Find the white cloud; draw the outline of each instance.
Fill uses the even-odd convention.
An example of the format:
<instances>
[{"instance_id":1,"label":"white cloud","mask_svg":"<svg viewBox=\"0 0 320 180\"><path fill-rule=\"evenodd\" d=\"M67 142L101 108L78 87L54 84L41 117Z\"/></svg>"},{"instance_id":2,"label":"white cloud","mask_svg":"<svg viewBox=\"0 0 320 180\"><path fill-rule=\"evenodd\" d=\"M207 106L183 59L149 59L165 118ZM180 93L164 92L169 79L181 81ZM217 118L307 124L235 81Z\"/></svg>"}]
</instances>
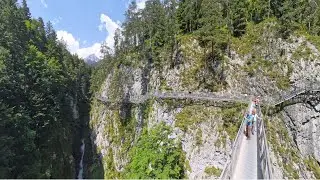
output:
<instances>
[{"instance_id":1,"label":"white cloud","mask_svg":"<svg viewBox=\"0 0 320 180\"><path fill-rule=\"evenodd\" d=\"M80 46L79 41L74 38L72 34L67 32L68 31L57 31L57 38L61 41L65 42L69 51L72 53L76 53L78 50Z\"/></svg>"},{"instance_id":2,"label":"white cloud","mask_svg":"<svg viewBox=\"0 0 320 180\"><path fill-rule=\"evenodd\" d=\"M145 8L145 4L147 0L137 0L137 8L140 9L144 9Z\"/></svg>"},{"instance_id":3,"label":"white cloud","mask_svg":"<svg viewBox=\"0 0 320 180\"><path fill-rule=\"evenodd\" d=\"M106 39L106 44L112 49L113 49L114 43L114 35L117 28L120 28L120 26L117 22L113 21L110 17L104 14L101 14L100 18L101 24L99 26L99 30L102 31L104 27L108 33L108 35Z\"/></svg>"},{"instance_id":4,"label":"white cloud","mask_svg":"<svg viewBox=\"0 0 320 180\"><path fill-rule=\"evenodd\" d=\"M100 58L103 55L100 51L102 43L96 42L98 43L94 43L91 47L80 48L80 43L81 41L76 39L72 34L66 31L60 30L61 31L57 31L57 39L65 43L69 51L73 54L77 54L80 58L85 58L90 55L93 54ZM121 29L119 21L115 22L111 18L104 14L101 14L100 19L101 23L98 27L100 31L107 30L108 34L105 40L106 44L112 49L113 49L114 43L114 35L117 28ZM83 45L87 43L87 41L83 41L82 43Z\"/></svg>"},{"instance_id":5,"label":"white cloud","mask_svg":"<svg viewBox=\"0 0 320 180\"><path fill-rule=\"evenodd\" d=\"M100 51L101 49L101 45L100 43L96 43L91 46L92 47L82 48L78 49L77 53L79 57L85 58L92 54L95 54L99 59L102 55Z\"/></svg>"},{"instance_id":6,"label":"white cloud","mask_svg":"<svg viewBox=\"0 0 320 180\"><path fill-rule=\"evenodd\" d=\"M46 9L48 6L45 0L41 0L41 3Z\"/></svg>"},{"instance_id":7,"label":"white cloud","mask_svg":"<svg viewBox=\"0 0 320 180\"><path fill-rule=\"evenodd\" d=\"M79 57L84 58L92 54L94 54L98 57L101 57L101 55L100 51L101 45L100 43L96 43L90 47L82 48L80 48L80 44L78 39L77 41L72 34L65 31L59 30L61 31L57 31L57 39L65 43L69 51L73 54L77 54Z\"/></svg>"}]
</instances>

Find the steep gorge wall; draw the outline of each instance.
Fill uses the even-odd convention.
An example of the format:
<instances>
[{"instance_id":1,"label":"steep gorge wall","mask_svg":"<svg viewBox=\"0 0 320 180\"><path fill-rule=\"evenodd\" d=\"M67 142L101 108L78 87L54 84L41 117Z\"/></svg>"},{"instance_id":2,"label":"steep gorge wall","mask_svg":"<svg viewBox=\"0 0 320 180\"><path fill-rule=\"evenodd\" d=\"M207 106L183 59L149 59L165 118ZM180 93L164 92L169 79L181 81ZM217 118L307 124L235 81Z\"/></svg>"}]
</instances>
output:
<instances>
[{"instance_id":1,"label":"steep gorge wall","mask_svg":"<svg viewBox=\"0 0 320 180\"><path fill-rule=\"evenodd\" d=\"M248 25L247 34L241 38L232 39L231 52L217 58L208 57L209 51L201 47L194 38L188 36L180 38L180 43L173 53L164 51L159 58L164 62L160 68L144 64L135 56L126 56L135 66L119 65L110 72L100 90L100 95L114 101L120 101L124 103L107 105L95 99L93 100L90 121L90 126L93 132L91 137L102 162L104 170L104 177L109 178L121 177L130 159L128 153L138 140L143 128L150 128L162 122L173 128L173 138L180 139L185 157L185 165L186 175L190 178L205 178L218 177L226 162L231 149L232 141L235 137L242 113L246 110L246 105L235 104L233 108L227 107L212 107L204 103L200 105L165 100L151 99L143 104L137 105L125 103L130 97L138 97L146 92L162 91L207 92L216 91L221 94L238 94L259 95L268 98L264 101L270 100L281 92L289 91L297 87L302 87L311 82L320 82L319 50L304 37L299 35L290 36L289 39L282 39L277 36L276 23L272 21L255 25ZM310 168L308 156L310 155L319 162L318 126L319 116L316 109L317 105L312 108L304 104L288 106L280 115L266 117L269 127L268 138L276 178L282 178L315 177L315 168ZM279 125L279 129L272 129L274 120ZM287 165L285 164L292 159L296 160ZM282 139L280 145L275 139ZM286 153L293 155L283 158ZM303 116L296 116L295 113L301 113Z\"/></svg>"}]
</instances>

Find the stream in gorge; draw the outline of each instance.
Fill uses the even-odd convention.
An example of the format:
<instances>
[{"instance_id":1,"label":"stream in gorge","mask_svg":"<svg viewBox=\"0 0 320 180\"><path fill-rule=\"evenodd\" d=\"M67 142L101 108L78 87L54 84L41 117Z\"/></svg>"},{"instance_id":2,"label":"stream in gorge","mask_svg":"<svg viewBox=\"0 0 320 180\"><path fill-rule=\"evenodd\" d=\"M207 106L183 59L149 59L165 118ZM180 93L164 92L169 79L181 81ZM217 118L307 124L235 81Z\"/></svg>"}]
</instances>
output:
<instances>
[{"instance_id":1,"label":"stream in gorge","mask_svg":"<svg viewBox=\"0 0 320 180\"><path fill-rule=\"evenodd\" d=\"M80 150L81 154L81 158L80 162L79 167L78 177L76 178L81 179L83 178L83 161L85 149L85 146L84 139L82 139L81 144Z\"/></svg>"}]
</instances>

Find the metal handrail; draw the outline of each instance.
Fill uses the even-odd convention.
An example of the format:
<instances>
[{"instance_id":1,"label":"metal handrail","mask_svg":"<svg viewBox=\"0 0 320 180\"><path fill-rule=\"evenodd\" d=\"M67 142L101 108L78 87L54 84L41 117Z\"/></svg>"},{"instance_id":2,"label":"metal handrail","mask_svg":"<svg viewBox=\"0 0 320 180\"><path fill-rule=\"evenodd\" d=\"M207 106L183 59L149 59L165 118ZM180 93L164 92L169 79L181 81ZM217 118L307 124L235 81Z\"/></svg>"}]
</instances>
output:
<instances>
[{"instance_id":1,"label":"metal handrail","mask_svg":"<svg viewBox=\"0 0 320 180\"><path fill-rule=\"evenodd\" d=\"M274 104L276 105L281 103L287 100L292 99L292 98L297 96L308 91L319 91L320 89L320 84L318 83L312 82L303 87L300 87L292 91L285 92L282 94L278 96L276 100L274 100Z\"/></svg>"},{"instance_id":2,"label":"metal handrail","mask_svg":"<svg viewBox=\"0 0 320 180\"><path fill-rule=\"evenodd\" d=\"M263 119L263 114L262 116L260 105L258 105L259 108L258 115L260 118L260 120L258 122L257 132L258 138L258 152L259 160L258 158L261 167L262 173L262 178L265 179L272 179L273 175L272 169L271 166L271 162L269 154L268 142L267 141L265 125ZM262 138L261 136L262 134Z\"/></svg>"},{"instance_id":3,"label":"metal handrail","mask_svg":"<svg viewBox=\"0 0 320 180\"><path fill-rule=\"evenodd\" d=\"M229 179L233 178L231 177L234 171L235 166L237 161L239 152L241 145L241 141L244 135L243 130L244 132L245 123L246 121L244 117L240 126L235 140L233 144L232 150L229 158L220 176L220 179ZM250 109L251 104L249 103L248 109Z\"/></svg>"},{"instance_id":4,"label":"metal handrail","mask_svg":"<svg viewBox=\"0 0 320 180\"><path fill-rule=\"evenodd\" d=\"M232 101L244 103L246 98L248 98L244 95L241 95L241 94L235 97L223 95L220 95L212 93L196 93L176 92L156 92L152 93L149 93L142 95L130 97L127 101L133 103L139 104L144 102L151 98L168 99L187 99L198 100L219 101ZM98 94L96 94L96 98L101 101L106 102L110 102L113 101L107 98L108 97L103 97ZM115 102L121 102L121 100L119 100Z\"/></svg>"}]
</instances>

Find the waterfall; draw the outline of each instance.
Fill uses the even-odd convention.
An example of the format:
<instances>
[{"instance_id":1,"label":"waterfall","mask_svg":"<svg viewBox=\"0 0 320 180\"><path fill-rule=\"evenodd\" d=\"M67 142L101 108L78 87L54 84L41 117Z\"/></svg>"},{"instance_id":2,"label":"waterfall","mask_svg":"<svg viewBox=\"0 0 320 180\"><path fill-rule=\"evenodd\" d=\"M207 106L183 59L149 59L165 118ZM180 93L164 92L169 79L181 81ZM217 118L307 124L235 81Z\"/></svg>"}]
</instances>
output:
<instances>
[{"instance_id":1,"label":"waterfall","mask_svg":"<svg viewBox=\"0 0 320 180\"><path fill-rule=\"evenodd\" d=\"M80 166L79 169L78 175L78 179L82 179L83 177L83 161L85 146L84 139L82 139L82 143L80 148L81 154L81 158L79 166Z\"/></svg>"}]
</instances>

